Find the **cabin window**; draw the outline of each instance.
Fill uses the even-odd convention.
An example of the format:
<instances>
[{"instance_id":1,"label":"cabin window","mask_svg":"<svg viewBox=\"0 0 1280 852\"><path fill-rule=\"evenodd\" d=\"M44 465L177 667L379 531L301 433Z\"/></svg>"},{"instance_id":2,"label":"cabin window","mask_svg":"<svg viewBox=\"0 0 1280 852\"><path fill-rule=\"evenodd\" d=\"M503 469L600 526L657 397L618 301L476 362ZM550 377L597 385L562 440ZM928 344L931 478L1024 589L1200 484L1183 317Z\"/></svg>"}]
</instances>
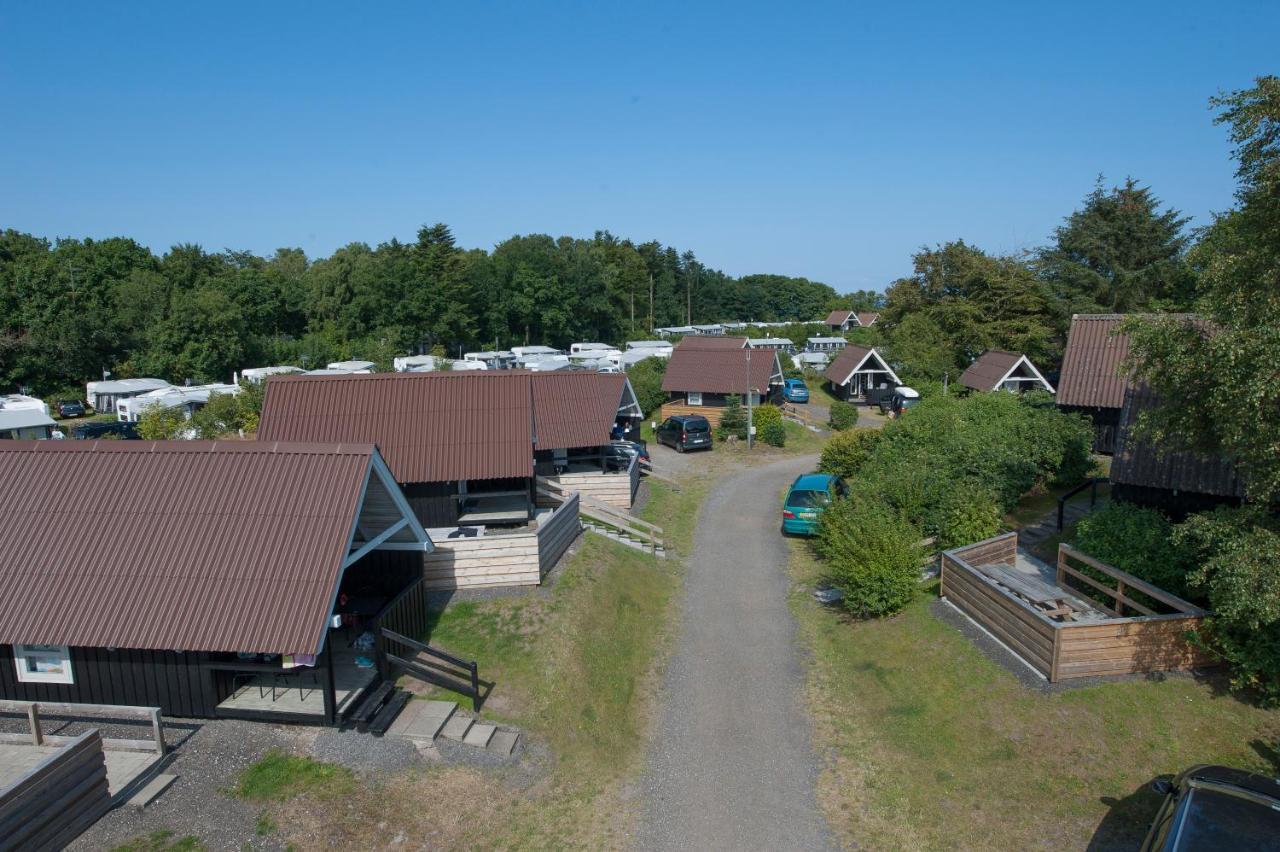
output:
<instances>
[{"instance_id":1,"label":"cabin window","mask_svg":"<svg viewBox=\"0 0 1280 852\"><path fill-rule=\"evenodd\" d=\"M69 647L65 646L47 645L14 645L14 652L18 678L19 682L70 684L74 683Z\"/></svg>"},{"instance_id":2,"label":"cabin window","mask_svg":"<svg viewBox=\"0 0 1280 852\"><path fill-rule=\"evenodd\" d=\"M702 392L689 392L687 395L687 404L693 406L699 406L703 405L703 396Z\"/></svg>"}]
</instances>

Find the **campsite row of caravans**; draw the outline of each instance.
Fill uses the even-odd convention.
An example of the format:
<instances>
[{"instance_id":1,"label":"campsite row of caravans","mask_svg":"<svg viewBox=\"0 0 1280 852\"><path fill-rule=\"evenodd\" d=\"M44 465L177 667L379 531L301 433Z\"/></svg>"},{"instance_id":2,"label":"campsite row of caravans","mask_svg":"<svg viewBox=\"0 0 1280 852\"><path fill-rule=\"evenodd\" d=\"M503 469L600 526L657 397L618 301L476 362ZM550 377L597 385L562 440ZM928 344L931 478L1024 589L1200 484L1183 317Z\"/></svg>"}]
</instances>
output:
<instances>
[{"instance_id":1,"label":"campsite row of caravans","mask_svg":"<svg viewBox=\"0 0 1280 852\"><path fill-rule=\"evenodd\" d=\"M613 435L633 431L641 415L625 375L511 372L285 375L268 380L257 441L0 441L0 535L7 544L0 585L9 615L0 622L0 697L13 700L153 706L172 716L241 718L337 725L350 715L388 670L388 636L422 636L428 628L427 595L434 590L538 583L580 533L579 495L591 491L623 512L634 497L638 471L609 466L603 449Z\"/></svg>"}]
</instances>

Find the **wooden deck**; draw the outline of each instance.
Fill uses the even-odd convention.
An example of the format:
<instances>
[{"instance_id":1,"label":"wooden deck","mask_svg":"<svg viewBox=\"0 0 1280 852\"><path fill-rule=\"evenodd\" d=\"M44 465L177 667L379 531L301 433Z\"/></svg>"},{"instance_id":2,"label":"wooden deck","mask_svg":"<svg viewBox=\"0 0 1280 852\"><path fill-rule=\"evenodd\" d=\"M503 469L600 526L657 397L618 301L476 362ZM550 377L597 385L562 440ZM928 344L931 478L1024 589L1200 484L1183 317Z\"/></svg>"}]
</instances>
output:
<instances>
[{"instance_id":1,"label":"wooden deck","mask_svg":"<svg viewBox=\"0 0 1280 852\"><path fill-rule=\"evenodd\" d=\"M324 715L324 690L327 684L327 675L322 667L291 673L278 680L272 674L261 674L238 688L235 693L217 705L217 710L233 712L240 711L266 712L301 715ZM339 717L354 706L355 702L377 677L376 667L362 668L354 662L358 655L374 660L375 651L360 652L346 646L345 633L334 631L330 637L334 659L335 707Z\"/></svg>"},{"instance_id":2,"label":"wooden deck","mask_svg":"<svg viewBox=\"0 0 1280 852\"><path fill-rule=\"evenodd\" d=\"M104 751L109 793L114 797L161 760L161 756L153 752L114 750L107 747ZM0 742L0 789L4 789L31 770L44 759L60 752L62 747L50 745L39 746Z\"/></svg>"},{"instance_id":3,"label":"wooden deck","mask_svg":"<svg viewBox=\"0 0 1280 852\"><path fill-rule=\"evenodd\" d=\"M940 594L1052 682L1074 678L1140 673L1208 665L1211 659L1187 640L1186 633L1197 627L1206 613L1188 602L1063 544L1053 580L1020 574L1011 568L1017 561L1017 534L1010 533L943 553ZM1132 597L1135 591L1166 611L1161 612ZM1077 563L1094 570L1093 576L1073 566Z\"/></svg>"}]
</instances>

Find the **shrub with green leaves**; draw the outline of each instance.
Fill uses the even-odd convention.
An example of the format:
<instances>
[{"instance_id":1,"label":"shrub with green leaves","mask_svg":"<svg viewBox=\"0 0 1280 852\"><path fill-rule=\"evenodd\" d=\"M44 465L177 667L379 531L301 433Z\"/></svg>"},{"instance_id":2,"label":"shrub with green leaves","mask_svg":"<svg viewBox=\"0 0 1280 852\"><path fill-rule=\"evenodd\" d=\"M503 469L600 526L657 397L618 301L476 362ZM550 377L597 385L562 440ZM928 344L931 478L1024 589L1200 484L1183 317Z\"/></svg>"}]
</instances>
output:
<instances>
[{"instance_id":1,"label":"shrub with green leaves","mask_svg":"<svg viewBox=\"0 0 1280 852\"><path fill-rule=\"evenodd\" d=\"M638 403L647 416L657 411L667 400L667 393L661 389L667 366L667 359L650 356L628 367L627 376L637 397Z\"/></svg>"},{"instance_id":2,"label":"shrub with green leaves","mask_svg":"<svg viewBox=\"0 0 1280 852\"><path fill-rule=\"evenodd\" d=\"M833 430L841 431L855 427L859 418L855 406L846 402L836 401L831 403L829 410L829 424Z\"/></svg>"},{"instance_id":3,"label":"shrub with green leaves","mask_svg":"<svg viewBox=\"0 0 1280 852\"><path fill-rule=\"evenodd\" d=\"M1254 692L1267 706L1280 706L1280 571L1280 522L1259 509L1249 506L1240 509L1224 508L1191 516L1176 528L1173 541L1189 553L1197 566L1187 576L1187 586L1194 597L1205 600L1213 613L1200 636L1201 643L1229 664L1232 688Z\"/></svg>"},{"instance_id":4,"label":"shrub with green leaves","mask_svg":"<svg viewBox=\"0 0 1280 852\"><path fill-rule=\"evenodd\" d=\"M921 537L918 530L880 500L856 495L836 502L822 513L815 548L826 564L828 582L843 593L842 604L847 611L860 617L886 616L898 612L909 603L919 587L923 551L918 544Z\"/></svg>"},{"instance_id":5,"label":"shrub with green leaves","mask_svg":"<svg viewBox=\"0 0 1280 852\"><path fill-rule=\"evenodd\" d=\"M781 409L773 404L767 403L754 407L752 413L752 422L757 431L758 436L765 426L771 423L781 424L783 420Z\"/></svg>"},{"instance_id":6,"label":"shrub with green leaves","mask_svg":"<svg viewBox=\"0 0 1280 852\"><path fill-rule=\"evenodd\" d=\"M785 446L786 440L786 430L784 424L780 421L771 421L758 429L758 437L765 444L776 447L781 447Z\"/></svg>"},{"instance_id":7,"label":"shrub with green leaves","mask_svg":"<svg viewBox=\"0 0 1280 852\"><path fill-rule=\"evenodd\" d=\"M819 463L819 471L839 476L852 482L858 469L867 461L882 435L880 429L853 429L836 433L824 444Z\"/></svg>"},{"instance_id":8,"label":"shrub with green leaves","mask_svg":"<svg viewBox=\"0 0 1280 852\"><path fill-rule=\"evenodd\" d=\"M1171 593L1183 597L1187 596L1186 577L1191 564L1187 549L1174 543L1174 525L1158 511L1122 502L1115 502L1084 517L1078 522L1072 544L1087 554L1147 581Z\"/></svg>"},{"instance_id":9,"label":"shrub with green leaves","mask_svg":"<svg viewBox=\"0 0 1280 852\"><path fill-rule=\"evenodd\" d=\"M974 543L995 536L999 530L1001 513L991 494L978 491L959 490L951 492L941 508L941 524L938 534L938 549L949 549Z\"/></svg>"}]
</instances>

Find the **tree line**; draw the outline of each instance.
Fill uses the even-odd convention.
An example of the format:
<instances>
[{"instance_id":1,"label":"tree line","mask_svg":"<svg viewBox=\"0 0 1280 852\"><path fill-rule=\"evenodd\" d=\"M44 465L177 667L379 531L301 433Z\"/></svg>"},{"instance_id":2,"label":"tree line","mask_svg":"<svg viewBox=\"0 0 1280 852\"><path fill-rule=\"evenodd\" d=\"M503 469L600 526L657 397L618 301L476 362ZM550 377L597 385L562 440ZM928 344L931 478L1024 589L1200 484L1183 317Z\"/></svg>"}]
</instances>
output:
<instances>
[{"instance_id":1,"label":"tree line","mask_svg":"<svg viewBox=\"0 0 1280 852\"><path fill-rule=\"evenodd\" d=\"M0 388L28 387L41 394L60 394L110 371L115 377L153 375L173 381L224 381L244 367L284 363L313 369L335 360L362 357L389 369L394 355L439 350L457 356L462 350L539 343L561 347L584 340L619 343L649 335L651 327L736 319L767 321L812 320L845 303L827 284L783 275L730 276L702 264L694 254L654 242L636 243L601 230L589 239L540 235L514 236L489 251L459 247L446 224L421 227L415 242L352 243L323 258L308 258L300 248L280 249L268 258L244 251L209 252L194 244L176 245L160 257L130 238L50 240L8 229L0 235Z\"/></svg>"}]
</instances>

